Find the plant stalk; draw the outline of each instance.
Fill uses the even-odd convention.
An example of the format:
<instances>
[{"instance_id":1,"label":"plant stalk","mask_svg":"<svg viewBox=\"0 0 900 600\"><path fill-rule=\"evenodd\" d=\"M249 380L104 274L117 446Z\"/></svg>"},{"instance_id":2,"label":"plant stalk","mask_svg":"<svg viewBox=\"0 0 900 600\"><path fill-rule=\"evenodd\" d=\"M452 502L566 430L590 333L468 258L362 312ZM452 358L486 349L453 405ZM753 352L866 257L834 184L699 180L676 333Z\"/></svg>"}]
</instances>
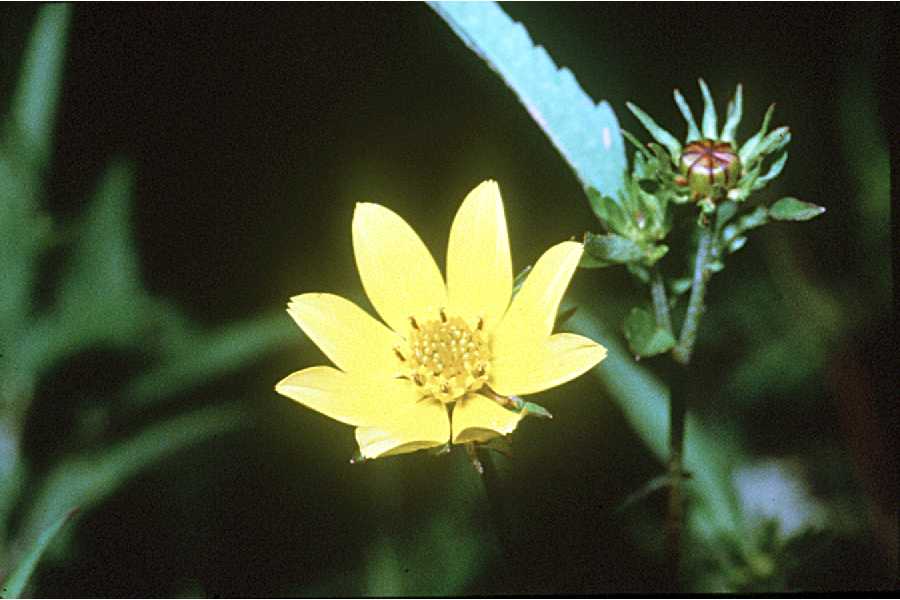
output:
<instances>
[{"instance_id":1,"label":"plant stalk","mask_svg":"<svg viewBox=\"0 0 900 600\"><path fill-rule=\"evenodd\" d=\"M704 309L705 286L709 276L708 265L711 255L714 234L710 228L701 226L694 266L691 292L685 318L678 342L671 352L673 360L683 368L677 369L670 383L670 403L669 456L668 473L670 482L666 526L667 573L671 591L676 592L681 590L681 543L684 515L682 481L684 476L683 457L687 405L686 396L687 368L689 364ZM655 278L651 290L654 297L654 306L658 305Z\"/></svg>"}]
</instances>

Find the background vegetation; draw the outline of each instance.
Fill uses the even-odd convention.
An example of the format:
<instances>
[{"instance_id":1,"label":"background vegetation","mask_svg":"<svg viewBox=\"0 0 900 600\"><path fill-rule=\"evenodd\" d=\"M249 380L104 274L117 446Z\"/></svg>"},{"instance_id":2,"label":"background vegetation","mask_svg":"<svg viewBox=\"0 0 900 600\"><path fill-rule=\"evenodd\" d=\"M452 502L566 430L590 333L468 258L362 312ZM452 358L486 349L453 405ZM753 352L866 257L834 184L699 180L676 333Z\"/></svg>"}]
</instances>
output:
<instances>
[{"instance_id":1,"label":"background vegetation","mask_svg":"<svg viewBox=\"0 0 900 600\"><path fill-rule=\"evenodd\" d=\"M578 180L509 90L426 5L304 4L288 7L24 5L0 9L0 96L6 117L0 154L2 471L0 572L9 574L47 530L60 525L28 589L39 596L459 595L652 590L661 588L663 494L639 492L665 469L648 436L666 404L648 401L663 392L646 365L626 360L618 324L644 292L621 270L579 271L570 298L580 306L575 323L615 351L597 372L541 396L554 421L525 420L513 438L514 458L501 466L511 543L498 544L481 484L461 451L437 458L422 453L351 466L352 430L273 393L280 376L323 359L281 310L290 294L330 290L364 303L352 256L349 221L356 201L379 201L407 217L442 262L448 224L465 193L484 178L500 181L517 271L551 244L597 227ZM689 404L706 444L695 486L726 491L754 550L744 553L741 539L712 539L696 524L687 537L687 574L693 588L765 590L891 588L897 584L896 431L888 155L878 91L886 75L884 8L737 7L541 4L503 5L595 99L608 99L625 129L641 132L624 103L633 100L669 128L682 126L670 92L677 86L694 102L695 78L704 77L720 100L743 82L748 129L776 101L775 123L792 127L791 157L771 196L792 195L827 207L827 214L808 224L765 227L712 283L694 362L703 382Z\"/></svg>"}]
</instances>

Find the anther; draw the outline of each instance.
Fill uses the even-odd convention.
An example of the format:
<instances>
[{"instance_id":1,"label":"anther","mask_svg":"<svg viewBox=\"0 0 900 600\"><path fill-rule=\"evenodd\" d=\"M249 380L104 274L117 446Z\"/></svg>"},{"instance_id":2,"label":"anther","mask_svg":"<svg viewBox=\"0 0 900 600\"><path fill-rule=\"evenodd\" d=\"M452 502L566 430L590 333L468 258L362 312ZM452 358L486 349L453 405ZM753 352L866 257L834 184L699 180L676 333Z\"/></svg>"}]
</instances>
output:
<instances>
[{"instance_id":1,"label":"anther","mask_svg":"<svg viewBox=\"0 0 900 600\"><path fill-rule=\"evenodd\" d=\"M444 308L441 308L439 311L440 317L442 322L445 323L447 322L447 317Z\"/></svg>"},{"instance_id":2,"label":"anther","mask_svg":"<svg viewBox=\"0 0 900 600\"><path fill-rule=\"evenodd\" d=\"M477 325L477 328L479 331L483 330L484 322L484 321L483 317L479 317Z\"/></svg>"},{"instance_id":3,"label":"anther","mask_svg":"<svg viewBox=\"0 0 900 600\"><path fill-rule=\"evenodd\" d=\"M409 319L410 323L414 329L419 330L419 326L416 320L413 316L410 316Z\"/></svg>"},{"instance_id":4,"label":"anther","mask_svg":"<svg viewBox=\"0 0 900 600\"><path fill-rule=\"evenodd\" d=\"M402 353L401 353L397 347L394 347L393 350L395 354L402 362L406 362L406 359Z\"/></svg>"}]
</instances>

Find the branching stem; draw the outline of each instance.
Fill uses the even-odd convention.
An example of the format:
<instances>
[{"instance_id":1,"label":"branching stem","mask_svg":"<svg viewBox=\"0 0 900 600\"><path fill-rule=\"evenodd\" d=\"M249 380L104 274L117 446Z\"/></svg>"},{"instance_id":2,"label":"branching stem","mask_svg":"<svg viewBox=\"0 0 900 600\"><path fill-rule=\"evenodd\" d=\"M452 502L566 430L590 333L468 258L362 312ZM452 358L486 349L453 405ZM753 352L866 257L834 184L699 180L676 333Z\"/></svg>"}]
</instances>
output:
<instances>
[{"instance_id":1,"label":"branching stem","mask_svg":"<svg viewBox=\"0 0 900 600\"><path fill-rule=\"evenodd\" d=\"M671 591L676 592L680 590L681 538L683 519L683 505L682 482L684 476L683 455L687 406L684 369L677 369L670 384L670 422L668 475L670 484L666 525L667 568ZM709 276L708 265L712 253L713 233L710 228L701 226L694 266L691 293L679 340L671 352L673 360L683 367L688 367L696 339L700 320L704 311L704 300L706 283ZM664 285L654 277L651 290L656 308L658 304L656 287ZM657 307L657 320L661 325L659 311Z\"/></svg>"}]
</instances>

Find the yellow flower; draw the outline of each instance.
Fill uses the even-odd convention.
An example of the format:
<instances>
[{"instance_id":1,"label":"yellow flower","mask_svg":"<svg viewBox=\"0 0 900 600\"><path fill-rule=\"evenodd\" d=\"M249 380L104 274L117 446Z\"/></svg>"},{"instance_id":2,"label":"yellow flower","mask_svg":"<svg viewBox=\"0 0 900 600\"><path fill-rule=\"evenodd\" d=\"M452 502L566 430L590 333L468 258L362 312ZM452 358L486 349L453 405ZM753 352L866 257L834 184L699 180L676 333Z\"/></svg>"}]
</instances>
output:
<instances>
[{"instance_id":1,"label":"yellow flower","mask_svg":"<svg viewBox=\"0 0 900 600\"><path fill-rule=\"evenodd\" d=\"M386 325L341 296L313 292L292 297L287 312L337 367L317 366L292 373L276 385L277 392L339 421L355 426L361 456L371 458L456 443L480 442L512 432L528 411L518 395L535 393L570 381L603 360L607 350L590 339L569 333L551 334L560 301L582 256L582 244L570 241L553 246L542 255L514 299L511 257L502 200L496 182L486 180L467 195L451 226L447 257L447 283L423 242L402 218L383 206L364 202L356 206L352 228L355 259L366 294Z\"/></svg>"}]
</instances>

